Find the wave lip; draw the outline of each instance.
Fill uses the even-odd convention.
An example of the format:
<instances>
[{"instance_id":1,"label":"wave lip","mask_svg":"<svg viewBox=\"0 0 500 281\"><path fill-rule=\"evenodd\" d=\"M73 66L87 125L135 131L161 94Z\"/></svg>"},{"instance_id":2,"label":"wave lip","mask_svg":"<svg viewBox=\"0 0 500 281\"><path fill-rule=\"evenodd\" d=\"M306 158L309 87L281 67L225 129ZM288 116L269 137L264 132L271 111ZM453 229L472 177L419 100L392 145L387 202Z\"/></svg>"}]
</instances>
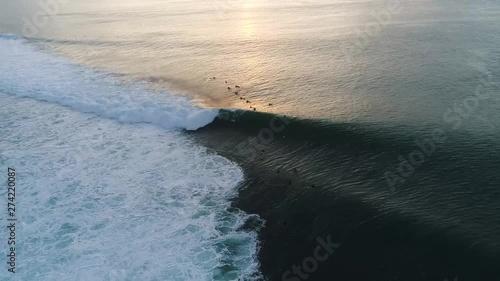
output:
<instances>
[{"instance_id":1,"label":"wave lip","mask_svg":"<svg viewBox=\"0 0 500 281\"><path fill-rule=\"evenodd\" d=\"M186 97L177 96L163 92L154 92L139 83L131 83L126 87L114 76L72 64L66 59L45 53L28 44L25 39L12 35L0 35L0 71L2 75L0 82L0 91L15 96L31 98L41 101L63 105L82 112L90 112L108 118L127 123L149 123L168 129L178 129L195 130L212 122L218 114L218 110L204 109L192 104Z\"/></svg>"}]
</instances>

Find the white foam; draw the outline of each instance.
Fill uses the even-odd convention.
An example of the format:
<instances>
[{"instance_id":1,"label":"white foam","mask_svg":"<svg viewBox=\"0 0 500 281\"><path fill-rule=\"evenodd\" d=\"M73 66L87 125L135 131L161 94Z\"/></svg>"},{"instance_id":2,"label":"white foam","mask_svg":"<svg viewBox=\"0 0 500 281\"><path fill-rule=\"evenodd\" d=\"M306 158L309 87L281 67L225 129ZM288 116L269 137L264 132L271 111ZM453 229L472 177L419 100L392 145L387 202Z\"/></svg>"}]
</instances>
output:
<instances>
[{"instance_id":1,"label":"white foam","mask_svg":"<svg viewBox=\"0 0 500 281\"><path fill-rule=\"evenodd\" d=\"M144 122L160 126L164 128L179 128L194 130L209 124L218 114L217 110L204 109L191 104L187 98L173 95L163 92L152 92L137 83L123 87L116 77L72 64L65 59L38 50L23 39L12 35L0 35L0 72L2 76L0 84L0 91L4 93L64 105L83 112L92 112L104 117L130 123Z\"/></svg>"},{"instance_id":2,"label":"white foam","mask_svg":"<svg viewBox=\"0 0 500 281\"><path fill-rule=\"evenodd\" d=\"M166 95L153 95L137 85L124 86L113 78L69 63L64 60L38 51L18 38L5 38L0 36L0 117L0 169L5 170L9 166L17 169L18 265L15 277L19 280L62 281L72 280L87 281L121 280L172 281L253 280L259 278L257 257L258 243L256 231L244 231L239 228L249 216L244 213L230 208L229 200L237 195L237 186L243 179L243 173L238 166L198 145L178 131L162 128L179 128L194 129L211 121L216 112L198 108L182 98ZM1 228L0 235L7 238L6 228ZM16 52L9 50L11 42L17 48ZM6 198L5 190L0 190L0 197ZM2 281L7 271L3 270L0 275ZM83 114L77 111L92 112L97 114ZM154 124L127 124L141 122ZM117 122L101 116L121 121Z\"/></svg>"},{"instance_id":3,"label":"white foam","mask_svg":"<svg viewBox=\"0 0 500 281\"><path fill-rule=\"evenodd\" d=\"M89 281L112 280L164 280L173 281L230 280L251 280L258 270L256 233L238 229L249 216L238 210L230 211L228 200L236 195L236 186L243 178L243 173L237 165L195 144L184 135L148 125L123 124L89 115L83 115L56 105L0 94L0 116L1 146L0 163L2 171L9 166L17 169L18 263L16 277L20 280L76 280ZM4 227L1 231L3 238L8 236Z\"/></svg>"}]
</instances>

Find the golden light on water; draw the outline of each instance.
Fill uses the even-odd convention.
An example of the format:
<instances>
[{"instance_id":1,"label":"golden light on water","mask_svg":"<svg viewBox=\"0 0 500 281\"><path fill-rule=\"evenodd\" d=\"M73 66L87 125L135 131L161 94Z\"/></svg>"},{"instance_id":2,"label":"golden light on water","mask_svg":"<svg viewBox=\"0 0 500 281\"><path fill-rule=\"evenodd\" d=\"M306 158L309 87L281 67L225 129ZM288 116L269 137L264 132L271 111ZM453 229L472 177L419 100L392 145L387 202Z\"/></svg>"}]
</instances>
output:
<instances>
[{"instance_id":1,"label":"golden light on water","mask_svg":"<svg viewBox=\"0 0 500 281\"><path fill-rule=\"evenodd\" d=\"M254 7L255 7L255 5L254 1L250 0L251 1L244 1L241 6L244 9L250 9Z\"/></svg>"},{"instance_id":2,"label":"golden light on water","mask_svg":"<svg viewBox=\"0 0 500 281\"><path fill-rule=\"evenodd\" d=\"M257 34L257 30L255 21L249 18L242 20L241 29L242 36L249 39L255 38L255 37Z\"/></svg>"},{"instance_id":3,"label":"golden light on water","mask_svg":"<svg viewBox=\"0 0 500 281\"><path fill-rule=\"evenodd\" d=\"M257 25L254 18L255 18L254 12L252 9L255 5L255 1L249 0L251 1L246 1L242 3L241 22L241 32L243 36L244 37L249 39L254 38L257 34Z\"/></svg>"}]
</instances>

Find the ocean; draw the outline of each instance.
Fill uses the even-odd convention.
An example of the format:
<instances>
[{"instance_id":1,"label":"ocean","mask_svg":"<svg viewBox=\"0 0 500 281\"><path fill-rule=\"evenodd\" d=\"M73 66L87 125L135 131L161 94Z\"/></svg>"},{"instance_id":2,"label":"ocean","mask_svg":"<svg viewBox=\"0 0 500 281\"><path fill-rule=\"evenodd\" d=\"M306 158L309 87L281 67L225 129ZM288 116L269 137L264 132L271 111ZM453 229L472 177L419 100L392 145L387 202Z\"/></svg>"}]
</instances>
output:
<instances>
[{"instance_id":1,"label":"ocean","mask_svg":"<svg viewBox=\"0 0 500 281\"><path fill-rule=\"evenodd\" d=\"M0 169L17 169L17 271L13 276L2 261L0 280L144 280L179 281L251 280L260 281L340 280L401 281L492 280L500 279L500 103L500 5L499 1L397 0L359 0L337 1L194 0L98 1L58 0L34 2L7 0L0 5Z\"/></svg>"}]
</instances>

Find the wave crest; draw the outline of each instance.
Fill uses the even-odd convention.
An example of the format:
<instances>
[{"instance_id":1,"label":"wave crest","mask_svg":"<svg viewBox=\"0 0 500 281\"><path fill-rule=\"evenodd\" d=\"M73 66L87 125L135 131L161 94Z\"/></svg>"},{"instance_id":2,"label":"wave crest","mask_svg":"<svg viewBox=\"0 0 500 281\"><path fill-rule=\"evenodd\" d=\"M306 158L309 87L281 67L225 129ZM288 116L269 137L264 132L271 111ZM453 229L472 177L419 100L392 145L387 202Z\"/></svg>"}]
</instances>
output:
<instances>
[{"instance_id":1,"label":"wave crest","mask_svg":"<svg viewBox=\"0 0 500 281\"><path fill-rule=\"evenodd\" d=\"M195 130L212 122L218 114L218 110L201 108L191 103L186 97L173 95L166 92L154 92L141 83L130 83L125 87L122 82L112 75L76 65L63 58L43 52L28 44L25 39L12 35L0 34L0 68L3 78L0 82L0 91L7 94L35 99L41 101L63 105L82 112L94 113L104 117L128 123L149 123L165 128L172 129L177 128L189 130Z\"/></svg>"}]
</instances>

